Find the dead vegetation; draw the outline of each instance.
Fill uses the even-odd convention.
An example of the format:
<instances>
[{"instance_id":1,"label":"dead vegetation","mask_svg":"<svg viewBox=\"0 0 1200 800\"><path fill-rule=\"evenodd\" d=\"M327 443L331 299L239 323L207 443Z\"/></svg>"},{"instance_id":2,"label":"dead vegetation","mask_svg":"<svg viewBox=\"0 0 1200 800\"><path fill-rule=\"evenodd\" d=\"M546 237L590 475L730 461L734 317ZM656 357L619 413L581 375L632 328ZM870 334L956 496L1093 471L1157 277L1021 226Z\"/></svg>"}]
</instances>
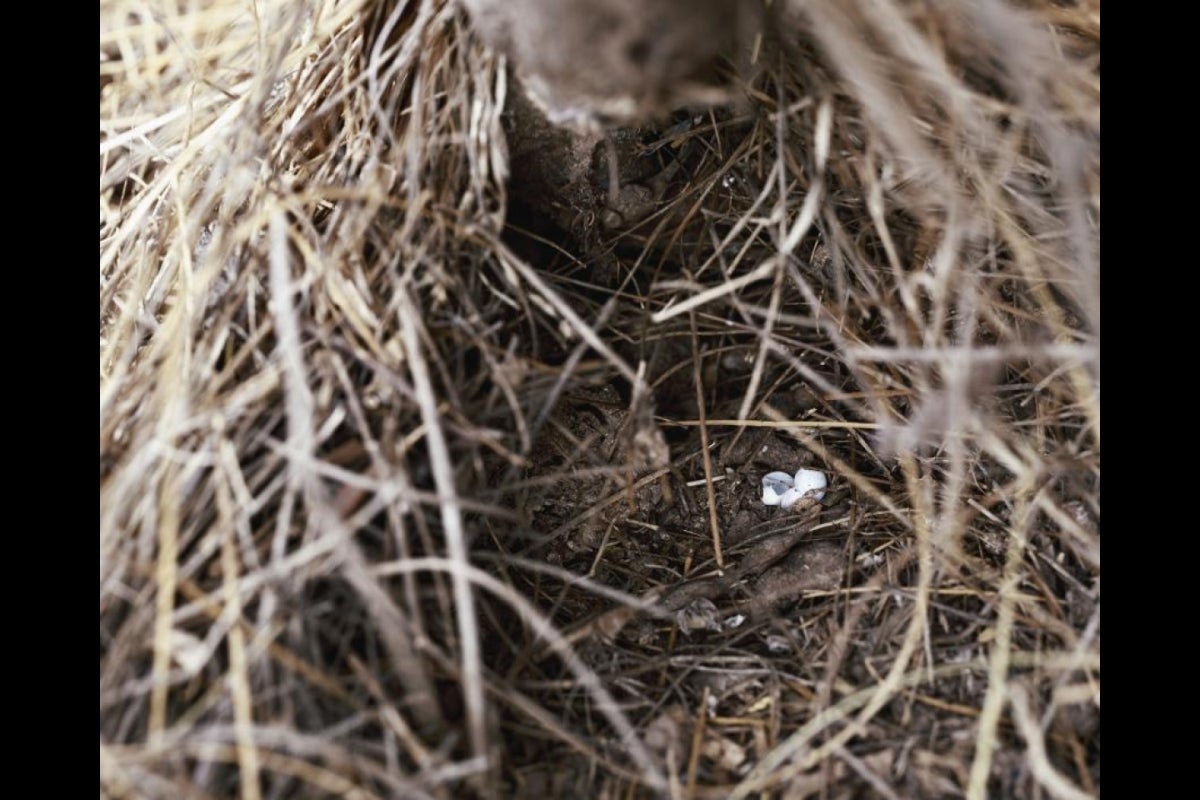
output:
<instances>
[{"instance_id":1,"label":"dead vegetation","mask_svg":"<svg viewBox=\"0 0 1200 800\"><path fill-rule=\"evenodd\" d=\"M612 134L613 148L530 147L514 127L514 87L451 2L350 0L242 3L102 1L100 39L100 776L102 797L1085 797L1099 794L1099 2L839 0L773 3L773 31L758 43L737 104ZM785 512L758 502L762 474L804 465L828 471L831 489L822 504Z\"/></svg>"}]
</instances>

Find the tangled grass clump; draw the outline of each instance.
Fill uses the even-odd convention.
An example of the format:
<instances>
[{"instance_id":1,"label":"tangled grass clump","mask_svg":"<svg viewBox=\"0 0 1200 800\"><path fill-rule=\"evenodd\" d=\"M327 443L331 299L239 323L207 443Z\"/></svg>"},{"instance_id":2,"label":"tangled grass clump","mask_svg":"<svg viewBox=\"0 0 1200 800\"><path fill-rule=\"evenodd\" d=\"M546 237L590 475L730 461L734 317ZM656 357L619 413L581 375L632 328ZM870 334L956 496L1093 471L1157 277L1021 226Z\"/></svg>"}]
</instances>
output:
<instances>
[{"instance_id":1,"label":"tangled grass clump","mask_svg":"<svg viewBox=\"0 0 1200 800\"><path fill-rule=\"evenodd\" d=\"M476 41L460 8L445 0L317 0L270 2L102 0L100 42L100 782L110 797L809 796L1096 796L1099 791L1099 4L1090 0L791 0L773 3L774 27L756 44L741 103L625 132L639 156L673 166L653 212L612 230L582 212L574 229L514 216L506 65ZM779 456L827 470L831 496L801 518L758 507L758 481ZM787 582L804 569L809 538L823 545L830 581ZM691 631L678 614L708 606L722 616Z\"/></svg>"}]
</instances>

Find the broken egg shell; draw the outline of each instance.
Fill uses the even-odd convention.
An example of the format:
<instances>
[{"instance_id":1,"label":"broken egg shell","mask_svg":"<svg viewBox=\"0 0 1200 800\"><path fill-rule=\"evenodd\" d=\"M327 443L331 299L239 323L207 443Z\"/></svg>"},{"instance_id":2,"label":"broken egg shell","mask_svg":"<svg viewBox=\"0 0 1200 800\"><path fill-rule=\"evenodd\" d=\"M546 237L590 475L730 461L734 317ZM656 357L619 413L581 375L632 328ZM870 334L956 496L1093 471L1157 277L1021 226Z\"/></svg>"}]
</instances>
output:
<instances>
[{"instance_id":1,"label":"broken egg shell","mask_svg":"<svg viewBox=\"0 0 1200 800\"><path fill-rule=\"evenodd\" d=\"M722 621L723 628L730 629L735 629L741 626L746 620L746 616L742 614L736 614L729 617Z\"/></svg>"},{"instance_id":2,"label":"broken egg shell","mask_svg":"<svg viewBox=\"0 0 1200 800\"><path fill-rule=\"evenodd\" d=\"M828 482L826 475L821 471L802 468L795 473L792 489L799 494L791 503L803 496L811 496L818 501L823 499Z\"/></svg>"},{"instance_id":3,"label":"broken egg shell","mask_svg":"<svg viewBox=\"0 0 1200 800\"><path fill-rule=\"evenodd\" d=\"M786 491L779 500L779 506L784 509L789 509L797 503L805 494L794 488Z\"/></svg>"},{"instance_id":4,"label":"broken egg shell","mask_svg":"<svg viewBox=\"0 0 1200 800\"><path fill-rule=\"evenodd\" d=\"M783 472L776 471L768 474L762 478L763 491L762 502L768 506L775 506L780 505L782 497L793 487L794 480L793 476Z\"/></svg>"}]
</instances>

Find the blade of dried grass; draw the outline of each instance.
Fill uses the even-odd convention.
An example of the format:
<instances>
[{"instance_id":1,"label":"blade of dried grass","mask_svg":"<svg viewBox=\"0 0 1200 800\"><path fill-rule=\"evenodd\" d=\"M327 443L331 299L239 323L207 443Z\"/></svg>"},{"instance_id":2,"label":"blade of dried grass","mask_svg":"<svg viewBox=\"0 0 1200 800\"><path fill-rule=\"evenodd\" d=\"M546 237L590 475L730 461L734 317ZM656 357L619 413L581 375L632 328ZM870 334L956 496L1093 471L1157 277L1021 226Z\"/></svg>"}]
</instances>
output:
<instances>
[{"instance_id":1,"label":"blade of dried grass","mask_svg":"<svg viewBox=\"0 0 1200 800\"><path fill-rule=\"evenodd\" d=\"M693 369L693 376L699 420L700 444L704 471L706 495L710 529L714 551L714 558L718 572L723 572L725 566L722 548L720 524L718 516L716 495L713 480L713 469L708 430L705 420L707 411L701 365L701 361L695 316L694 312L689 312Z\"/></svg>"},{"instance_id":2,"label":"blade of dried grass","mask_svg":"<svg viewBox=\"0 0 1200 800\"><path fill-rule=\"evenodd\" d=\"M773 258L765 261L748 274L727 280L718 285L695 294L685 300L667 307L651 316L651 323L660 324L674 317L726 296L773 274L777 268L779 261Z\"/></svg>"},{"instance_id":3,"label":"blade of dried grass","mask_svg":"<svg viewBox=\"0 0 1200 800\"><path fill-rule=\"evenodd\" d=\"M180 467L169 463L164 467L166 474L162 480L162 490L159 498L160 516L158 523L158 555L155 579L156 589L156 609L154 631L154 654L148 728L148 739L151 746L160 745L167 722L168 673L170 665L172 618L178 571L178 543L180 520Z\"/></svg>"},{"instance_id":4,"label":"blade of dried grass","mask_svg":"<svg viewBox=\"0 0 1200 800\"><path fill-rule=\"evenodd\" d=\"M246 647L241 626L234 623L227 634L227 643L229 658L229 686L235 718L235 730L239 772L240 795L243 800L258 800L261 796L259 756L252 730L254 722ZM225 483L219 483L217 493L218 512L222 531L221 542L221 564L225 594L225 615L240 622L242 611L238 588L239 558L234 540L231 501Z\"/></svg>"},{"instance_id":5,"label":"blade of dried grass","mask_svg":"<svg viewBox=\"0 0 1200 800\"><path fill-rule=\"evenodd\" d=\"M967 796L970 800L980 800L987 797L988 785L996 743L996 730L1005 700L1009 662L1012 650L1012 631L1015 612L1014 593L1021 579L1019 569L1024 553L1030 510L1028 488L1018 499L1013 523L1008 532L1008 546L1002 581L999 588L998 607L988 675L988 688L984 698L977 726L975 754L970 769Z\"/></svg>"},{"instance_id":6,"label":"blade of dried grass","mask_svg":"<svg viewBox=\"0 0 1200 800\"><path fill-rule=\"evenodd\" d=\"M1058 800L1092 800L1093 796L1081 790L1073 784L1054 767L1046 754L1044 738L1031 707L1026 688L1018 682L1014 681L1008 685L1007 690L1017 728L1026 742L1029 766L1035 778L1048 792Z\"/></svg>"},{"instance_id":7,"label":"blade of dried grass","mask_svg":"<svg viewBox=\"0 0 1200 800\"><path fill-rule=\"evenodd\" d=\"M440 420L437 401L417 329L417 322L421 317L406 288L401 288L399 319L407 363L424 425L431 466L438 495L439 507L450 561L458 566L451 574L464 684L463 688L472 753L486 764L491 763L486 724L480 645L481 641L470 583L463 569L469 567L469 556L450 454Z\"/></svg>"}]
</instances>

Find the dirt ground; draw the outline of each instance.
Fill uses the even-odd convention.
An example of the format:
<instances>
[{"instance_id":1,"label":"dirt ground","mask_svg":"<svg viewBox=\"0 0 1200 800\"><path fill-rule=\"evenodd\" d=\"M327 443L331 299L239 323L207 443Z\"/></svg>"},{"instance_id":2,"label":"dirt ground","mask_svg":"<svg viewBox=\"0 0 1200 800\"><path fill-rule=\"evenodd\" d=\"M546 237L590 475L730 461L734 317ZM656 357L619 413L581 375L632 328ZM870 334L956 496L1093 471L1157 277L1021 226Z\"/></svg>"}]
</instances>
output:
<instances>
[{"instance_id":1,"label":"dirt ground","mask_svg":"<svg viewBox=\"0 0 1200 800\"><path fill-rule=\"evenodd\" d=\"M722 105L673 108L644 123L588 132L549 124L455 3L421 2L194 3L164 12L122 0L101 3L100 337L100 779L102 797L1082 798L1099 796L1099 5L1088 2L784 3L773 32L721 67L738 97ZM788 508L763 505L763 476L803 468L824 472L828 490Z\"/></svg>"}]
</instances>

